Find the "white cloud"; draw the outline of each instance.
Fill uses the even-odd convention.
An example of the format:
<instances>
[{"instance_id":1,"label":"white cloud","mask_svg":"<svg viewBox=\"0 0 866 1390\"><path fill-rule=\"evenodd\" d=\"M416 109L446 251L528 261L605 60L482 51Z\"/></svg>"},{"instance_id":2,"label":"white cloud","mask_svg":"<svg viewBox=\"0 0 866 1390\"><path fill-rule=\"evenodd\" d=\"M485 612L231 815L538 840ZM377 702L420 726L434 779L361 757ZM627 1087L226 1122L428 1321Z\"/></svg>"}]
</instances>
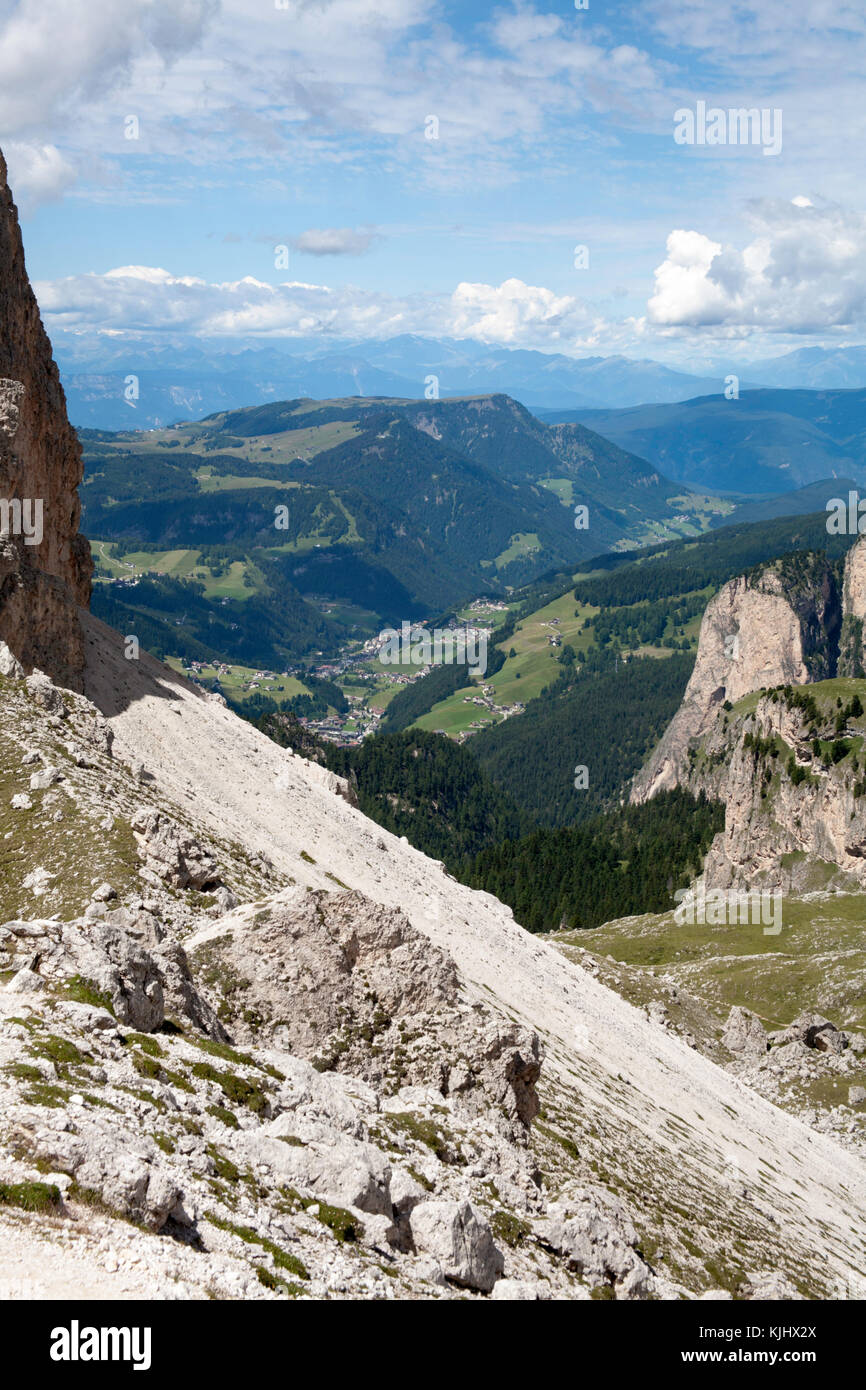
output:
<instances>
[{"instance_id":1,"label":"white cloud","mask_svg":"<svg viewBox=\"0 0 866 1390\"><path fill-rule=\"evenodd\" d=\"M760 330L784 333L819 333L849 327L866 327L866 215L835 206L817 207L808 199L798 197L791 201L764 200L752 208L755 236L742 250L724 245L697 231L675 230L667 239L667 259L656 269L654 292L648 303L648 319L663 328L716 328Z\"/></svg>"},{"instance_id":2,"label":"white cloud","mask_svg":"<svg viewBox=\"0 0 866 1390\"><path fill-rule=\"evenodd\" d=\"M14 188L19 207L25 215L40 204L58 199L76 180L76 171L54 145L30 142L12 141L6 147L5 152L9 173L10 185Z\"/></svg>"},{"instance_id":3,"label":"white cloud","mask_svg":"<svg viewBox=\"0 0 866 1390\"><path fill-rule=\"evenodd\" d=\"M451 331L455 336L476 338L485 341L509 344L572 342L578 334L586 329L590 318L583 301L569 295L558 295L547 288L529 285L512 277L498 286L465 282L458 285L451 298L452 323Z\"/></svg>"},{"instance_id":4,"label":"white cloud","mask_svg":"<svg viewBox=\"0 0 866 1390\"><path fill-rule=\"evenodd\" d=\"M143 56L157 57L167 63L200 41L207 22L217 12L218 0L126 0L120 9L113 0L87 0L86 4L69 5L68 0L18 0L0 27L0 139L55 130L68 110L103 95Z\"/></svg>"},{"instance_id":5,"label":"white cloud","mask_svg":"<svg viewBox=\"0 0 866 1390\"><path fill-rule=\"evenodd\" d=\"M349 255L361 255L369 249L378 234L372 229L330 228L310 229L290 241L291 248L299 252L316 256Z\"/></svg>"},{"instance_id":6,"label":"white cloud","mask_svg":"<svg viewBox=\"0 0 866 1390\"><path fill-rule=\"evenodd\" d=\"M577 118L586 110L617 109L644 123L643 93L658 86L651 58L631 45L616 45L606 34L589 41L587 25L520 5L514 13L495 11L491 22L463 35L449 28L442 0L289 0L282 10L270 0L126 0L119 15L115 1L12 0L10 17L0 21L0 143L13 137L52 140L70 155L118 162L133 151L122 130L127 112L141 118L141 139L135 150L176 165L182 188L188 164L211 164L236 182L238 161L244 161L246 178L266 158L275 178L330 163L355 171L375 165L416 184L446 189L507 183L528 154L553 168L583 138ZM431 112L441 121L438 141L424 139L424 121ZM149 176L126 168L126 180Z\"/></svg>"},{"instance_id":7,"label":"white cloud","mask_svg":"<svg viewBox=\"0 0 866 1390\"><path fill-rule=\"evenodd\" d=\"M182 332L208 339L239 335L257 337L304 335L318 331L354 334L402 332L410 314L417 315L410 302L351 287L337 288L295 281L274 285L249 277L230 282L210 283L197 277L177 276L162 268L127 265L101 275L85 274L35 285L37 296L50 327L84 332Z\"/></svg>"},{"instance_id":8,"label":"white cloud","mask_svg":"<svg viewBox=\"0 0 866 1390\"><path fill-rule=\"evenodd\" d=\"M34 287L50 330L90 334L116 332L160 334L181 332L201 338L305 336L316 333L347 337L384 337L406 332L456 336L512 345L563 348L597 332L599 325L582 301L513 278L498 286L461 283L450 296L430 294L400 297L350 286L337 287L294 281L274 285L252 278L213 284L199 278L177 276L159 267L125 266L100 275L86 274L38 284Z\"/></svg>"}]
</instances>

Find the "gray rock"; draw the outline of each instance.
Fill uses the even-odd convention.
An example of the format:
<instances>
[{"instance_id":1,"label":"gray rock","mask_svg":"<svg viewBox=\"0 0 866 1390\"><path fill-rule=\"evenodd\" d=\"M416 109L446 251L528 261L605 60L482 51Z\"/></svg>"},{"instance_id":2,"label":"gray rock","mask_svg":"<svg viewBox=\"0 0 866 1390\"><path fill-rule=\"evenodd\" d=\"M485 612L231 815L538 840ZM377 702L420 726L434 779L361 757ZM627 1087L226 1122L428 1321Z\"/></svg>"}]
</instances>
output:
<instances>
[{"instance_id":1,"label":"gray rock","mask_svg":"<svg viewBox=\"0 0 866 1390\"><path fill-rule=\"evenodd\" d=\"M21 664L11 651L5 642L0 641L0 675L13 679L20 679L24 677L24 669Z\"/></svg>"},{"instance_id":2,"label":"gray rock","mask_svg":"<svg viewBox=\"0 0 866 1390\"><path fill-rule=\"evenodd\" d=\"M62 780L62 775L57 767L52 766L48 766L32 774L30 778L30 790L45 790L61 780Z\"/></svg>"},{"instance_id":3,"label":"gray rock","mask_svg":"<svg viewBox=\"0 0 866 1390\"><path fill-rule=\"evenodd\" d=\"M492 1291L492 1300L497 1301L537 1301L546 1296L542 1285L534 1281L511 1279L502 1278L497 1281Z\"/></svg>"},{"instance_id":4,"label":"gray rock","mask_svg":"<svg viewBox=\"0 0 866 1390\"><path fill-rule=\"evenodd\" d=\"M748 1275L739 1292L746 1301L802 1301L803 1297L779 1270L770 1270Z\"/></svg>"},{"instance_id":5,"label":"gray rock","mask_svg":"<svg viewBox=\"0 0 866 1390\"><path fill-rule=\"evenodd\" d=\"M836 1027L831 1021L816 1013L804 1012L798 1016L784 1033L787 1039L804 1043L809 1048L838 1055L844 1051L848 1044L847 1035Z\"/></svg>"},{"instance_id":6,"label":"gray rock","mask_svg":"<svg viewBox=\"0 0 866 1390\"><path fill-rule=\"evenodd\" d=\"M149 872L171 887L182 889L195 889L216 888L220 882L218 865L211 855L186 831L158 810L141 811L132 823L134 835L140 856Z\"/></svg>"},{"instance_id":7,"label":"gray rock","mask_svg":"<svg viewBox=\"0 0 866 1390\"><path fill-rule=\"evenodd\" d=\"M538 1223L536 1230L542 1241L565 1258L567 1265L593 1286L612 1286L617 1299L627 1300L647 1298L651 1271L636 1252L637 1232L623 1203L602 1188L587 1186L550 1205L545 1220Z\"/></svg>"},{"instance_id":8,"label":"gray rock","mask_svg":"<svg viewBox=\"0 0 866 1390\"><path fill-rule=\"evenodd\" d=\"M385 1155L373 1145L353 1139L347 1135L332 1135L329 1143L289 1144L269 1133L267 1127L262 1131L251 1131L238 1137L238 1144L257 1162L266 1164L281 1181L304 1193L344 1208L351 1207L370 1214L391 1217L392 1209L389 1192L390 1166Z\"/></svg>"},{"instance_id":9,"label":"gray rock","mask_svg":"<svg viewBox=\"0 0 866 1390\"><path fill-rule=\"evenodd\" d=\"M49 714L61 717L66 717L66 709L61 692L53 683L47 675L38 669L34 669L31 675L26 678L25 685L29 695L39 706Z\"/></svg>"},{"instance_id":10,"label":"gray rock","mask_svg":"<svg viewBox=\"0 0 866 1390\"><path fill-rule=\"evenodd\" d=\"M97 989L111 997L113 1010L119 1021L139 1031L151 1032L160 1027L165 1019L165 999L160 971L154 958L123 931L107 924L94 922L86 935L73 944L82 975L93 981Z\"/></svg>"},{"instance_id":11,"label":"gray rock","mask_svg":"<svg viewBox=\"0 0 866 1390\"><path fill-rule=\"evenodd\" d=\"M8 993L35 993L44 990L45 982L43 978L32 970L26 967L18 971L8 983L5 988Z\"/></svg>"},{"instance_id":12,"label":"gray rock","mask_svg":"<svg viewBox=\"0 0 866 1390\"><path fill-rule=\"evenodd\" d=\"M768 1038L760 1019L750 1010L735 1005L730 1011L722 1036L722 1041L729 1051L757 1055L766 1052L769 1046Z\"/></svg>"},{"instance_id":13,"label":"gray rock","mask_svg":"<svg viewBox=\"0 0 866 1390\"><path fill-rule=\"evenodd\" d=\"M411 1234L416 1250L433 1257L449 1279L458 1284L490 1293L504 1268L504 1257L496 1246L489 1226L483 1215L469 1201L427 1201L416 1206L410 1216Z\"/></svg>"}]
</instances>

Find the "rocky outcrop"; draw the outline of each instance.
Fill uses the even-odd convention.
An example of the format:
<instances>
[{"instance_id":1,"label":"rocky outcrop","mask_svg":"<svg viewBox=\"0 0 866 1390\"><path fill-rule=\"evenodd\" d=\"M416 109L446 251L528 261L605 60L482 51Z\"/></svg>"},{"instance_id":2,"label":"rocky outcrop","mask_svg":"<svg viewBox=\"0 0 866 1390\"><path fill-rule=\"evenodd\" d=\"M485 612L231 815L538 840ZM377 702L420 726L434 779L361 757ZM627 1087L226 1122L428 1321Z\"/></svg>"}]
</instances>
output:
<instances>
[{"instance_id":1,"label":"rocky outcrop","mask_svg":"<svg viewBox=\"0 0 866 1390\"><path fill-rule=\"evenodd\" d=\"M594 1288L611 1289L618 1300L645 1299L650 1285L651 1271L636 1250L638 1235L624 1205L603 1188L591 1187L567 1194L551 1205L547 1215L538 1228L541 1240L566 1259L569 1267L581 1274Z\"/></svg>"},{"instance_id":2,"label":"rocky outcrop","mask_svg":"<svg viewBox=\"0 0 866 1390\"><path fill-rule=\"evenodd\" d=\"M141 811L131 823L139 854L144 863L146 877L174 888L202 890L216 888L221 884L217 862L197 840L163 813L152 809Z\"/></svg>"},{"instance_id":3,"label":"rocky outcrop","mask_svg":"<svg viewBox=\"0 0 866 1390\"><path fill-rule=\"evenodd\" d=\"M377 905L359 893L312 893L294 890L263 904L239 909L188 939L187 950L227 1029L239 1041L263 1040L312 1059L318 1068L356 1074L392 1093L406 1086L433 1087L438 1095L450 1096L464 1113L493 1112L509 1138L521 1137L538 1111L536 1084L541 1070L542 1050L538 1036L477 1004L471 1009L461 1002L459 981L453 960L413 927L402 912Z\"/></svg>"},{"instance_id":4,"label":"rocky outcrop","mask_svg":"<svg viewBox=\"0 0 866 1390\"><path fill-rule=\"evenodd\" d=\"M823 556L798 553L728 582L708 604L701 626L696 663L679 710L645 766L634 780L630 800L641 803L682 783L687 772L689 747L714 723L722 706L762 688L820 680L836 673L841 616L840 603L834 572Z\"/></svg>"},{"instance_id":5,"label":"rocky outcrop","mask_svg":"<svg viewBox=\"0 0 866 1390\"><path fill-rule=\"evenodd\" d=\"M843 617L838 668L838 675L862 678L866 673L866 646L864 642L864 623L866 619L866 537L861 537L846 554L843 577Z\"/></svg>"},{"instance_id":6,"label":"rocky outcrop","mask_svg":"<svg viewBox=\"0 0 866 1390\"><path fill-rule=\"evenodd\" d=\"M851 890L866 884L866 791L853 739L838 736L837 723L841 714L834 685L827 694L818 684L811 695L790 688L770 692L759 699L753 712L725 714L690 752L682 784L696 794L701 791L725 804L725 827L711 845L704 862L703 878L707 888L751 891L759 889L801 892L831 887ZM850 721L852 733L862 727L860 715Z\"/></svg>"},{"instance_id":7,"label":"rocky outcrop","mask_svg":"<svg viewBox=\"0 0 866 1390\"><path fill-rule=\"evenodd\" d=\"M72 995L100 1001L116 1020L141 1032L152 1032L162 1027L171 1014L217 1039L225 1037L224 1031L192 979L185 953L176 941L161 941L148 949L122 925L101 921L62 923L56 920L11 921L0 927L0 969L16 971L7 987L11 992L26 993L53 988L72 988Z\"/></svg>"},{"instance_id":8,"label":"rocky outcrop","mask_svg":"<svg viewBox=\"0 0 866 1390\"><path fill-rule=\"evenodd\" d=\"M808 679L799 621L782 590L778 577L769 573L757 584L742 576L727 583L710 602L702 620L696 663L679 709L648 762L635 779L631 799L639 803L680 784L687 770L688 746L712 725L725 701L734 702L755 689L786 682L799 683Z\"/></svg>"},{"instance_id":9,"label":"rocky outcrop","mask_svg":"<svg viewBox=\"0 0 866 1390\"><path fill-rule=\"evenodd\" d=\"M740 1006L733 1006L723 1030L722 1041L731 1052L759 1055L766 1053L769 1043L764 1027L760 1020L752 1011Z\"/></svg>"},{"instance_id":10,"label":"rocky outcrop","mask_svg":"<svg viewBox=\"0 0 866 1390\"><path fill-rule=\"evenodd\" d=\"M88 543L78 532L80 508L77 492L83 473L80 446L67 417L63 390L27 274L16 209L7 183L6 165L0 152L0 354L0 503L4 504L0 518L0 637L26 669L41 668L71 688L80 688L85 657L75 608L88 605L92 565Z\"/></svg>"},{"instance_id":11,"label":"rocky outcrop","mask_svg":"<svg viewBox=\"0 0 866 1390\"><path fill-rule=\"evenodd\" d=\"M498 1298L584 1297L601 1274L616 1282L617 1297L670 1292L664 1281L652 1280L629 1246L635 1231L626 1208L601 1193L569 1207L568 1237L547 1239L561 1208L548 1202L527 1138L501 1131L501 1096L480 1086L468 1111L458 1090L449 1094L418 1085L372 1084L358 1075L364 1052L375 1057L381 1034L372 1031L352 1052L354 1071L327 1070L283 1048L237 1050L206 1027L208 1015L177 942L149 948L106 921L64 923L32 920L0 926L0 969L17 971L0 993L0 1175L5 1195L20 1189L33 1211L42 1202L57 1226L108 1219L176 1237L165 1244L197 1252L193 1282L214 1297L477 1297L491 1294L506 1273L509 1277ZM327 919L358 976L354 984L397 1009L440 1007L460 1022L454 964L393 914L348 893L329 902L315 894L312 913L283 923L290 934L311 930L310 958L328 945L316 922ZM336 1015L359 1006L333 958L324 960L315 1013L321 1017L328 990L337 995ZM172 986L168 959L194 1000L166 1026L164 1004ZM283 990L282 1007L289 1018L302 991ZM486 1023L509 1035L510 1023L485 1008ZM473 1033L466 1020L460 1043L472 1045ZM425 1030L436 1026L423 1010L416 1017ZM436 1053L440 1041L431 1033L424 1041ZM148 1243L133 1258L147 1262Z\"/></svg>"}]
</instances>

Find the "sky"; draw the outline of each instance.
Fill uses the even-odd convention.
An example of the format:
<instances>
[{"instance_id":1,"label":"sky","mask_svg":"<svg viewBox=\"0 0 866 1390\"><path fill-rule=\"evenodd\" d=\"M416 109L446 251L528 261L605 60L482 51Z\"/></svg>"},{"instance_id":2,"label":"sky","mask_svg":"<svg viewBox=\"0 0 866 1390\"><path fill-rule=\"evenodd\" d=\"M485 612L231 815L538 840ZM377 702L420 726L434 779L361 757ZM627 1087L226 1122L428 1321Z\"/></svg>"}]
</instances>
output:
<instances>
[{"instance_id":1,"label":"sky","mask_svg":"<svg viewBox=\"0 0 866 1390\"><path fill-rule=\"evenodd\" d=\"M866 9L861 0L729 0L586 1L369 0L123 0L0 0L0 139L22 217L29 268L50 332L93 340L135 335L204 345L377 339L408 332L582 355L621 353L699 370L730 357L746 362L814 343L830 346L866 341L866 210L864 204ZM763 113L752 134L727 114L739 109Z\"/></svg>"}]
</instances>

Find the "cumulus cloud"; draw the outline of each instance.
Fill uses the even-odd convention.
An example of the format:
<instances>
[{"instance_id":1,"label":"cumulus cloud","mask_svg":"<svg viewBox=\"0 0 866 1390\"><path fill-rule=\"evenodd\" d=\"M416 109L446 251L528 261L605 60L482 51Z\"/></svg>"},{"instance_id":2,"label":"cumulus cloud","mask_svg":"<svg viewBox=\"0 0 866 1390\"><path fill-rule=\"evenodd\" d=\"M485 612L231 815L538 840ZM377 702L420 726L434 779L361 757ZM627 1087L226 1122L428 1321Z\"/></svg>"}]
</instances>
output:
<instances>
[{"instance_id":1,"label":"cumulus cloud","mask_svg":"<svg viewBox=\"0 0 866 1390\"><path fill-rule=\"evenodd\" d=\"M321 331L357 335L401 332L420 315L413 302L351 287L335 288L296 281L274 285L249 276L236 281L212 283L198 277L178 276L160 267L124 266L101 275L85 274L36 284L36 293L50 327L79 332L182 332L204 338L243 336L258 337L307 335Z\"/></svg>"},{"instance_id":2,"label":"cumulus cloud","mask_svg":"<svg viewBox=\"0 0 866 1390\"><path fill-rule=\"evenodd\" d=\"M813 333L866 324L866 215L836 206L818 207L801 194L791 201L765 200L752 206L753 239L741 249L721 243L698 231L677 229L668 236L666 260L656 269L654 291L647 305L650 322L666 328L699 328L760 329L776 332Z\"/></svg>"},{"instance_id":3,"label":"cumulus cloud","mask_svg":"<svg viewBox=\"0 0 866 1390\"><path fill-rule=\"evenodd\" d=\"M41 132L57 124L68 109L103 95L131 68L133 62L149 56L168 62L200 41L207 23L218 10L218 0L125 0L120 11L114 0L89 0L83 5L70 5L67 0L19 0L0 26L0 131L4 139Z\"/></svg>"},{"instance_id":4,"label":"cumulus cloud","mask_svg":"<svg viewBox=\"0 0 866 1390\"><path fill-rule=\"evenodd\" d=\"M511 278L498 286L460 283L450 296L433 294L398 296L348 285L337 287L299 281L273 284L248 276L236 281L212 283L198 277L178 276L160 267L123 266L101 275L87 274L36 284L37 295L50 330L83 333L184 333L201 338L306 336L318 333L352 338L381 337L410 332L473 338L481 341L526 346L568 347L595 325L583 301Z\"/></svg>"},{"instance_id":5,"label":"cumulus cloud","mask_svg":"<svg viewBox=\"0 0 866 1390\"><path fill-rule=\"evenodd\" d=\"M23 214L31 211L39 204L56 200L75 182L76 172L69 162L54 145L30 142L12 141L5 148L11 186L15 189L16 198Z\"/></svg>"},{"instance_id":6,"label":"cumulus cloud","mask_svg":"<svg viewBox=\"0 0 866 1390\"><path fill-rule=\"evenodd\" d=\"M587 326L589 316L583 301L569 295L558 295L547 288L528 285L516 278L510 278L497 287L481 283L459 283L451 299L452 323L451 331L457 336L507 344L545 341L549 342L570 341Z\"/></svg>"},{"instance_id":7,"label":"cumulus cloud","mask_svg":"<svg viewBox=\"0 0 866 1390\"><path fill-rule=\"evenodd\" d=\"M362 255L368 250L378 235L373 229L326 228L322 229L310 229L290 241L290 246L298 252L318 256Z\"/></svg>"}]
</instances>

